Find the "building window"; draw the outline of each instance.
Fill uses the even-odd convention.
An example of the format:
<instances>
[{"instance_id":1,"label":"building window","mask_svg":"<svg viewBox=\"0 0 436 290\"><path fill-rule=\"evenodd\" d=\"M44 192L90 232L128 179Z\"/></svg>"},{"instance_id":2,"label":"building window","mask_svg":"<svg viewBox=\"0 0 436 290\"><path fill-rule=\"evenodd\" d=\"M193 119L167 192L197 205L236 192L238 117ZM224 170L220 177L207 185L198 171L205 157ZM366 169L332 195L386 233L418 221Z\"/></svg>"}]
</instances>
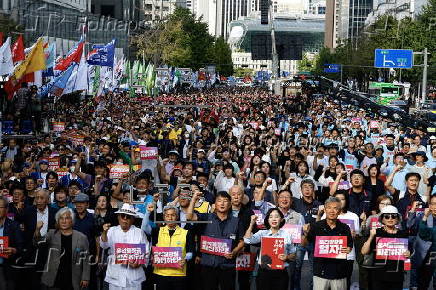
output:
<instances>
[{"instance_id":1,"label":"building window","mask_svg":"<svg viewBox=\"0 0 436 290\"><path fill-rule=\"evenodd\" d=\"M114 18L115 16L115 6L113 5L101 5L101 9L100 14L104 16L108 16Z\"/></svg>"}]
</instances>

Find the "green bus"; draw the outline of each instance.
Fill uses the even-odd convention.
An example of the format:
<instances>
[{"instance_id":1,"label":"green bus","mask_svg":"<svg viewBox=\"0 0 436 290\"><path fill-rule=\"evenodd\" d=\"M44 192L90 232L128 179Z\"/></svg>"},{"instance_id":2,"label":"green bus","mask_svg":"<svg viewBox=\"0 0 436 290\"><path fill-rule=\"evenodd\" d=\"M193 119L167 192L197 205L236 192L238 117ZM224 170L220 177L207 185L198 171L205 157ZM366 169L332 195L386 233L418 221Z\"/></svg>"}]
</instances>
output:
<instances>
[{"instance_id":1,"label":"green bus","mask_svg":"<svg viewBox=\"0 0 436 290\"><path fill-rule=\"evenodd\" d=\"M401 99L408 99L410 92L410 83L402 83L396 82L392 83L378 82L370 82L369 87L369 94L371 95L375 102L381 105L389 105L393 101Z\"/></svg>"}]
</instances>

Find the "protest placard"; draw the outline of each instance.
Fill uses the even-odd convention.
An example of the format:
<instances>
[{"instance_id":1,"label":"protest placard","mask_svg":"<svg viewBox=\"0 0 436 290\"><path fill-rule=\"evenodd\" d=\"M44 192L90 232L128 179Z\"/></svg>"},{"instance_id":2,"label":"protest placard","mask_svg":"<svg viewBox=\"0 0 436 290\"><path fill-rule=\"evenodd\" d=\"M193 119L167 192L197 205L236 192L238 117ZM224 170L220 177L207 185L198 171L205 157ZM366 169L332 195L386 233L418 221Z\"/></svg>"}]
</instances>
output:
<instances>
[{"instance_id":1,"label":"protest placard","mask_svg":"<svg viewBox=\"0 0 436 290\"><path fill-rule=\"evenodd\" d=\"M48 159L49 165L48 170L51 171L56 171L60 166L60 158L58 157L51 157Z\"/></svg>"},{"instance_id":2,"label":"protest placard","mask_svg":"<svg viewBox=\"0 0 436 290\"><path fill-rule=\"evenodd\" d=\"M132 263L141 264L145 264L145 255L146 253L145 248L145 244L140 244L120 243L115 243L115 248L114 252L115 260L115 264L125 264Z\"/></svg>"},{"instance_id":3,"label":"protest placard","mask_svg":"<svg viewBox=\"0 0 436 290\"><path fill-rule=\"evenodd\" d=\"M300 225L296 225L286 224L281 228L284 230L288 232L291 237L293 243L301 243L302 235L302 226Z\"/></svg>"},{"instance_id":4,"label":"protest placard","mask_svg":"<svg viewBox=\"0 0 436 290\"><path fill-rule=\"evenodd\" d=\"M255 253L251 253L247 252L249 253L243 253L236 258L236 270L239 271L253 271L256 258L256 254Z\"/></svg>"},{"instance_id":5,"label":"protest placard","mask_svg":"<svg viewBox=\"0 0 436 290\"><path fill-rule=\"evenodd\" d=\"M149 147L141 145L140 147L139 145L140 151L140 156L141 160L148 160L157 159L158 155L158 148L156 147Z\"/></svg>"},{"instance_id":6,"label":"protest placard","mask_svg":"<svg viewBox=\"0 0 436 290\"><path fill-rule=\"evenodd\" d=\"M320 258L346 259L346 253L342 253L342 248L347 246L347 236L316 236L314 256Z\"/></svg>"},{"instance_id":7,"label":"protest placard","mask_svg":"<svg viewBox=\"0 0 436 290\"><path fill-rule=\"evenodd\" d=\"M61 177L62 179L62 177L67 175L69 170L68 168L58 168L56 171L56 172L58 175L59 180Z\"/></svg>"},{"instance_id":8,"label":"protest placard","mask_svg":"<svg viewBox=\"0 0 436 290\"><path fill-rule=\"evenodd\" d=\"M180 247L159 247L156 246L152 247L152 260L153 266L157 267L174 268L180 268L179 262L182 258L182 248Z\"/></svg>"},{"instance_id":9,"label":"protest placard","mask_svg":"<svg viewBox=\"0 0 436 290\"><path fill-rule=\"evenodd\" d=\"M355 225L353 220L347 219L339 219L339 221L348 225L351 231L354 231L355 229Z\"/></svg>"},{"instance_id":10,"label":"protest placard","mask_svg":"<svg viewBox=\"0 0 436 290\"><path fill-rule=\"evenodd\" d=\"M379 122L377 121L371 120L370 123L370 128L372 129L379 128Z\"/></svg>"},{"instance_id":11,"label":"protest placard","mask_svg":"<svg viewBox=\"0 0 436 290\"><path fill-rule=\"evenodd\" d=\"M261 242L261 249L260 260L259 262L262 268L277 269L284 269L284 262L279 259L279 255L285 253L284 238L268 237L262 237Z\"/></svg>"},{"instance_id":12,"label":"protest placard","mask_svg":"<svg viewBox=\"0 0 436 290\"><path fill-rule=\"evenodd\" d=\"M9 256L4 253L4 252L6 248L8 248L9 241L9 237L7 236L0 236L0 257L6 258Z\"/></svg>"},{"instance_id":13,"label":"protest placard","mask_svg":"<svg viewBox=\"0 0 436 290\"><path fill-rule=\"evenodd\" d=\"M256 224L257 229L265 229L264 222L264 218L265 218L263 214L260 210L253 210L254 215L258 216L257 217Z\"/></svg>"},{"instance_id":14,"label":"protest placard","mask_svg":"<svg viewBox=\"0 0 436 290\"><path fill-rule=\"evenodd\" d=\"M200 245L200 252L219 256L223 256L231 252L232 241L229 239L222 239L205 236L201 236Z\"/></svg>"},{"instance_id":15,"label":"protest placard","mask_svg":"<svg viewBox=\"0 0 436 290\"><path fill-rule=\"evenodd\" d=\"M53 131L56 132L63 132L65 129L65 122L53 122Z\"/></svg>"},{"instance_id":16,"label":"protest placard","mask_svg":"<svg viewBox=\"0 0 436 290\"><path fill-rule=\"evenodd\" d=\"M378 217L372 217L370 220L369 228L371 229L375 228L376 229L382 227L382 225L379 221Z\"/></svg>"},{"instance_id":17,"label":"protest placard","mask_svg":"<svg viewBox=\"0 0 436 290\"><path fill-rule=\"evenodd\" d=\"M129 173L129 165L119 164L111 164L110 167L109 179L118 179L122 178L124 174Z\"/></svg>"},{"instance_id":18,"label":"protest placard","mask_svg":"<svg viewBox=\"0 0 436 290\"><path fill-rule=\"evenodd\" d=\"M376 260L404 260L407 258L403 255L408 249L408 238L387 238L378 237L376 240Z\"/></svg>"}]
</instances>

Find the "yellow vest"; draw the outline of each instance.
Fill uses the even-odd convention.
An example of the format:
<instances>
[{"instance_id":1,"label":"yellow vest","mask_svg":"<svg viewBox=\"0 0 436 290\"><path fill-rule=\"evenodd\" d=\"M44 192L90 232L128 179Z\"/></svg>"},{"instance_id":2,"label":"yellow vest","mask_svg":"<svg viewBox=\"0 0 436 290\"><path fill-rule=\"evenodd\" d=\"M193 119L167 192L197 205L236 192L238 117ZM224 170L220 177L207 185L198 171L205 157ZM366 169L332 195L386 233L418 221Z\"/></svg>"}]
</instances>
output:
<instances>
[{"instance_id":1,"label":"yellow vest","mask_svg":"<svg viewBox=\"0 0 436 290\"><path fill-rule=\"evenodd\" d=\"M210 207L210 206L209 202L203 201L201 205L198 207L193 208L200 213L209 213Z\"/></svg>"},{"instance_id":2,"label":"yellow vest","mask_svg":"<svg viewBox=\"0 0 436 290\"><path fill-rule=\"evenodd\" d=\"M188 231L178 226L177 226L175 231L172 236L169 235L169 231L168 226L160 228L158 236L158 243L155 245L158 247L182 247L182 257L184 258L186 255L186 239ZM154 267L153 273L157 275L166 276L186 276L186 263L182 269L176 268L164 268Z\"/></svg>"}]
</instances>

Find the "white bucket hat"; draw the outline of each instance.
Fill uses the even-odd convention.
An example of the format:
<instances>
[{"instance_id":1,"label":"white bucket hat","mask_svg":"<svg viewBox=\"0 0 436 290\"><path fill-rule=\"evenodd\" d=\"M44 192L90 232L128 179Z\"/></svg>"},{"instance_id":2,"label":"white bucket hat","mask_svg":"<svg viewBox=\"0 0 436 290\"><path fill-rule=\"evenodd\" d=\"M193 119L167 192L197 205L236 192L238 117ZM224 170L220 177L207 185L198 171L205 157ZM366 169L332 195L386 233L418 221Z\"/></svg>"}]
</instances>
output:
<instances>
[{"instance_id":1,"label":"white bucket hat","mask_svg":"<svg viewBox=\"0 0 436 290\"><path fill-rule=\"evenodd\" d=\"M133 205L126 203L125 203L121 206L123 207L114 213L117 214L124 214L132 216L136 218L140 217L139 216Z\"/></svg>"}]
</instances>

